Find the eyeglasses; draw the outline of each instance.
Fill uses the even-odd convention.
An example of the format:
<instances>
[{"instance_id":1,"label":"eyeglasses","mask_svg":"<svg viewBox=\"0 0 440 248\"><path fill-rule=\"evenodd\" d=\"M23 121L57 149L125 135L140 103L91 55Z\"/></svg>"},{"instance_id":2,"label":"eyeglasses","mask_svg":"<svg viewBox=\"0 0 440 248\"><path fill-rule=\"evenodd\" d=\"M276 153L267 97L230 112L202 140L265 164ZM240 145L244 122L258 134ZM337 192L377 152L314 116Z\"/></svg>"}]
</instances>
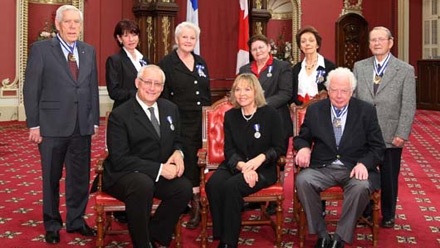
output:
<instances>
[{"instance_id":1,"label":"eyeglasses","mask_svg":"<svg viewBox=\"0 0 440 248\"><path fill-rule=\"evenodd\" d=\"M251 52L256 52L260 50L262 50L266 48L266 46L259 46L254 48L253 49L252 47Z\"/></svg>"},{"instance_id":2,"label":"eyeglasses","mask_svg":"<svg viewBox=\"0 0 440 248\"><path fill-rule=\"evenodd\" d=\"M377 42L382 43L390 39L391 38L374 38L376 39L371 39L369 40L371 44L372 43L379 43Z\"/></svg>"},{"instance_id":3,"label":"eyeglasses","mask_svg":"<svg viewBox=\"0 0 440 248\"><path fill-rule=\"evenodd\" d=\"M153 87L152 86L156 88L160 88L163 87L164 83L151 81L147 80L143 80L142 78L138 77L139 80L149 87Z\"/></svg>"},{"instance_id":4,"label":"eyeglasses","mask_svg":"<svg viewBox=\"0 0 440 248\"><path fill-rule=\"evenodd\" d=\"M327 90L331 93L339 94L339 93L343 95L346 95L352 92L350 89L336 89L330 88Z\"/></svg>"}]
</instances>

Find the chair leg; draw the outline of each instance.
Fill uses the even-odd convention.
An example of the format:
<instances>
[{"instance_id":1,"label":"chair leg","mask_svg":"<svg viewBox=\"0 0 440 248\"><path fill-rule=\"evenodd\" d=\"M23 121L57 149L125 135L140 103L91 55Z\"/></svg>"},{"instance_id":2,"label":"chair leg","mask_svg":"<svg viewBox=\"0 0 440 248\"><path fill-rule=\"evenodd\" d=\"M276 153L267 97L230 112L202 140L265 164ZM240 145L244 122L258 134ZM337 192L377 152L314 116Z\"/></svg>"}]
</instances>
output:
<instances>
[{"instance_id":1,"label":"chair leg","mask_svg":"<svg viewBox=\"0 0 440 248\"><path fill-rule=\"evenodd\" d=\"M299 212L299 225L298 229L299 237L299 246L300 248L304 247L306 231L306 218L304 210L303 211L302 206L300 206L298 210Z\"/></svg>"},{"instance_id":2,"label":"chair leg","mask_svg":"<svg viewBox=\"0 0 440 248\"><path fill-rule=\"evenodd\" d=\"M202 248L206 248L207 246L208 237L207 230L207 222L208 214L207 210L208 208L207 204L207 200L206 198L202 198L200 202L201 202L201 231L200 235L201 241L201 246Z\"/></svg>"},{"instance_id":3,"label":"chair leg","mask_svg":"<svg viewBox=\"0 0 440 248\"><path fill-rule=\"evenodd\" d=\"M182 216L180 216L176 225L175 230L175 236L176 248L181 248L182 246L182 238L181 234L182 232L181 223L182 225L181 219L182 221Z\"/></svg>"},{"instance_id":4,"label":"chair leg","mask_svg":"<svg viewBox=\"0 0 440 248\"><path fill-rule=\"evenodd\" d=\"M277 200L276 215L276 228L275 232L276 236L276 240L275 244L277 248L281 248L282 239L282 235L283 229L282 231L283 217L283 199L281 195Z\"/></svg>"},{"instance_id":5,"label":"chair leg","mask_svg":"<svg viewBox=\"0 0 440 248\"><path fill-rule=\"evenodd\" d=\"M374 199L373 212L372 234L373 238L373 245L375 248L378 244L379 236L379 215L380 207L379 203L380 197L379 195L378 199Z\"/></svg>"},{"instance_id":6,"label":"chair leg","mask_svg":"<svg viewBox=\"0 0 440 248\"><path fill-rule=\"evenodd\" d=\"M99 205L95 205L96 217L97 234L96 241L96 247L100 248L104 247L104 211L103 206Z\"/></svg>"}]
</instances>

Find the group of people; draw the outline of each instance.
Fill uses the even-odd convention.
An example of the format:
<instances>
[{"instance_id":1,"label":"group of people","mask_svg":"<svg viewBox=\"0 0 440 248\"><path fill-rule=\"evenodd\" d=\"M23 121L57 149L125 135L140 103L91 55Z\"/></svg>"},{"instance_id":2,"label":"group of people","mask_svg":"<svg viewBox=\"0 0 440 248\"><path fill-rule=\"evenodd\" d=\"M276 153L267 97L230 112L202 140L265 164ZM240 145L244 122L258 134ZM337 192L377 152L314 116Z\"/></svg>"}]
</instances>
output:
<instances>
[{"instance_id":1,"label":"group of people","mask_svg":"<svg viewBox=\"0 0 440 248\"><path fill-rule=\"evenodd\" d=\"M308 219L309 232L319 235L316 247L343 247L344 242L352 243L355 223L368 204L370 194L382 184L382 227L393 227L397 192L397 184L402 148L409 135L415 111L415 88L413 67L390 55L393 39L388 29L381 27L374 28L370 33L370 48L374 56L355 64L354 73L345 68L339 68L319 54L322 40L317 30L310 26L300 29L295 39L305 59L291 68L288 63L273 58L268 40L264 35L256 35L250 38L248 45L254 61L242 67L231 88L230 98L234 108L227 112L224 119L225 159L206 184L213 224L213 238L219 241L219 247L237 247L239 236L244 197L276 182L276 160L286 154L293 131L288 104L293 103L301 105L326 89L329 98L309 107L299 135L293 139L294 148L298 151L295 161L303 169L296 178L295 184ZM106 60L106 81L109 95L115 102L108 120L107 133L108 156L104 163L103 190L126 204L126 212L114 217L127 224L134 247L165 247L170 244L175 225L189 203L191 207L190 220L185 224L188 229L198 228L200 220L200 171L197 164L197 151L202 145L202 107L212 105L208 67L203 58L193 52L200 35L200 28L185 21L175 28L176 48L156 65L152 65L138 49L140 29L134 21L122 20L115 26L114 37L121 50ZM66 167L66 230L93 237L96 233L83 219L89 196L91 138L97 131L99 119L98 85L95 49L91 46L78 40L83 19L81 11L70 5L63 5L56 12L55 23L58 33L55 38L34 43L31 47L23 93L30 141L39 145L43 176L43 214L46 242L53 244L60 242L60 231L63 222L59 210L59 185L64 163ZM333 239L328 233L323 218L319 192L335 185L343 186L345 197L342 216ZM154 196L162 201L154 216L150 216Z\"/></svg>"}]
</instances>

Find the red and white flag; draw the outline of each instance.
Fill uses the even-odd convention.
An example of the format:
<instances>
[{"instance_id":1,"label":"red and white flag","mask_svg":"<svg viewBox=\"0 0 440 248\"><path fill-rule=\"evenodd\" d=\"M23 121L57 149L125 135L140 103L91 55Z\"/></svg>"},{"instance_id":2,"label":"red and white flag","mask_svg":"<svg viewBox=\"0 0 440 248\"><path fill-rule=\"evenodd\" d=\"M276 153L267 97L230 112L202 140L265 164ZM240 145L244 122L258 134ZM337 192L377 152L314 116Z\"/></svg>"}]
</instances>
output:
<instances>
[{"instance_id":1,"label":"red and white flag","mask_svg":"<svg viewBox=\"0 0 440 248\"><path fill-rule=\"evenodd\" d=\"M247 45L247 42L249 38L249 29L248 6L248 0L239 0L240 7L239 24L239 29L238 48L237 61L236 70L236 74L240 73L239 72L240 67L248 63L249 63L249 49Z\"/></svg>"}]
</instances>

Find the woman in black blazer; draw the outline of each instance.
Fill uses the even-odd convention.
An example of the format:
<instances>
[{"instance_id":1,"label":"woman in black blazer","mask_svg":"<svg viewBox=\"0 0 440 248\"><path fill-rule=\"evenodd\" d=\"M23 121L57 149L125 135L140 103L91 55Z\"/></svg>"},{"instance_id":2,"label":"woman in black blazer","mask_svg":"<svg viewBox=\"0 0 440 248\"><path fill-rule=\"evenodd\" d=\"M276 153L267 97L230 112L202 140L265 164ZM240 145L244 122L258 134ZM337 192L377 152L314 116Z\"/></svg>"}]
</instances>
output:
<instances>
[{"instance_id":1,"label":"woman in black blazer","mask_svg":"<svg viewBox=\"0 0 440 248\"><path fill-rule=\"evenodd\" d=\"M161 97L171 100L178 106L180 115L182 135L184 146L184 157L185 169L184 176L188 178L193 184L193 198L191 201L191 217L185 226L190 229L194 229L198 227L200 220L200 170L197 163L197 150L202 147L202 106L211 106L211 100L210 85L208 68L203 58L193 52L199 38L200 28L191 23L187 22L183 22L178 25L175 30L175 40L177 48L159 62L159 65L165 73L166 79L163 92Z\"/></svg>"},{"instance_id":2,"label":"woman in black blazer","mask_svg":"<svg viewBox=\"0 0 440 248\"><path fill-rule=\"evenodd\" d=\"M241 67L238 73L253 73L258 78L263 90L268 105L276 109L280 115L282 122L282 126L284 141L283 155L287 154L289 139L293 134L293 127L288 104L292 97L292 73L290 64L284 61L277 60L270 53L271 47L267 38L263 35L259 34L251 37L248 42L249 48L254 59L254 61Z\"/></svg>"},{"instance_id":3,"label":"woman in black blazer","mask_svg":"<svg viewBox=\"0 0 440 248\"><path fill-rule=\"evenodd\" d=\"M280 117L276 110L266 103L261 85L255 75L248 73L238 75L231 89L231 103L236 107L226 112L224 120L224 151L225 159L207 182L206 188L213 224L213 238L220 241L219 247L237 247L241 225L241 211L244 202L243 197L247 196L271 185L276 182L276 161L283 152L283 137L280 131L282 127Z\"/></svg>"},{"instance_id":4,"label":"woman in black blazer","mask_svg":"<svg viewBox=\"0 0 440 248\"><path fill-rule=\"evenodd\" d=\"M106 78L107 88L110 98L114 100L113 109L135 96L137 90L135 86L135 81L138 72L141 66L149 64L147 58L142 55L136 48L138 46L140 30L137 24L131 20L122 20L117 23L114 32L114 37L117 43L121 48L120 52L109 57L106 62Z\"/></svg>"},{"instance_id":5,"label":"woman in black blazer","mask_svg":"<svg viewBox=\"0 0 440 248\"><path fill-rule=\"evenodd\" d=\"M305 56L304 60L296 64L293 68L293 96L292 100L296 105L300 105L312 99L322 91L326 89L324 85L328 74L331 70L335 69L334 63L326 59L321 55L319 53L322 39L317 30L313 27L309 26L305 26L298 31L296 35L296 42L301 51Z\"/></svg>"}]
</instances>

